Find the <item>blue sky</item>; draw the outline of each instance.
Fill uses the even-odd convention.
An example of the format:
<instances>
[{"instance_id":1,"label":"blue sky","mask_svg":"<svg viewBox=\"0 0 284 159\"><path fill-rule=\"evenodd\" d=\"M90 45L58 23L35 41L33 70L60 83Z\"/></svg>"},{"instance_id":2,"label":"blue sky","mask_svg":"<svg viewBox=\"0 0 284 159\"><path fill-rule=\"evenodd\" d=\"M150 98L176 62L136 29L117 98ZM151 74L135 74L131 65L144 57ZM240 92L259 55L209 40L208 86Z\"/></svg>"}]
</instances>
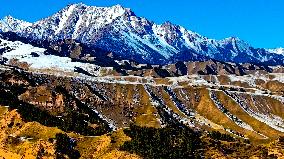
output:
<instances>
[{"instance_id":1,"label":"blue sky","mask_svg":"<svg viewBox=\"0 0 284 159\"><path fill-rule=\"evenodd\" d=\"M269 48L284 47L284 13L283 9L284 5L284 0L174 0L176 1L170 0L1 0L0 9L0 18L10 14L16 18L32 22L48 16L56 12L71 3L77 3L82 2L89 5L102 6L110 6L116 4L120 4L125 7L131 8L136 14L136 15L144 17L157 23L162 23L165 21L170 21L173 23L181 25L200 34L211 38L220 39L231 36L237 36L256 47L264 47Z\"/></svg>"}]
</instances>

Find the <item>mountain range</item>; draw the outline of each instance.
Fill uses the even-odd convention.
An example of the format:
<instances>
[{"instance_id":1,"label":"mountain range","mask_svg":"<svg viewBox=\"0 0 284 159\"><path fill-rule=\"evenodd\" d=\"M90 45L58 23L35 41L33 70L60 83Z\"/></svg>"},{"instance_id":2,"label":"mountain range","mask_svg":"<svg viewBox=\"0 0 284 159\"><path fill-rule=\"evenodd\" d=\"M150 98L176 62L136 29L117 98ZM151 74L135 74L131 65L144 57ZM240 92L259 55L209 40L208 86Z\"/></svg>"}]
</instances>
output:
<instances>
[{"instance_id":1,"label":"mountain range","mask_svg":"<svg viewBox=\"0 0 284 159\"><path fill-rule=\"evenodd\" d=\"M270 65L284 65L284 59L283 48L275 49L255 48L246 42L236 37L231 37L221 40L211 39L189 30L179 25L172 24L171 22L166 22L162 24L157 24L142 17L138 17L131 9L122 7L121 5L117 5L110 7L98 7L90 6L80 3L69 5L58 12L48 17L33 23L31 23L16 19L11 16L4 17L0 22L0 32L14 32L19 36L27 38L34 41L47 41L51 42L63 39L73 39L91 48L98 48L117 55L125 59L129 59L134 60L140 63L159 64L167 64L174 63L178 61L199 61L211 59L225 62L244 63L250 63Z\"/></svg>"}]
</instances>

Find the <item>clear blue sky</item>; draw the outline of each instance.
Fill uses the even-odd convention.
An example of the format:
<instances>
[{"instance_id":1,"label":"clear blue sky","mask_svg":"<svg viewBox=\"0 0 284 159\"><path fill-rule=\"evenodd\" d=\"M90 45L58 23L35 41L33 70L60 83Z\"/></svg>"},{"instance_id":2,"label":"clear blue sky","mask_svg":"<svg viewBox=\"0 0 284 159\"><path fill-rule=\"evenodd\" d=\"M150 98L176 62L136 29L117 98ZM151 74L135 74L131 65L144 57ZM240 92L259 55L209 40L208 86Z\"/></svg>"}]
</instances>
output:
<instances>
[{"instance_id":1,"label":"clear blue sky","mask_svg":"<svg viewBox=\"0 0 284 159\"><path fill-rule=\"evenodd\" d=\"M181 25L189 29L197 32L210 38L220 39L231 36L236 36L250 43L256 47L264 47L269 48L284 47L284 0L173 0L91 0L1 0L0 13L0 17L3 17L9 14L17 18L32 22L48 16L56 12L71 3L77 3L82 2L88 5L103 6L110 6L116 4L120 4L125 7L131 8L136 14L136 15L144 17L157 23L162 23L165 21L170 21L173 23Z\"/></svg>"}]
</instances>

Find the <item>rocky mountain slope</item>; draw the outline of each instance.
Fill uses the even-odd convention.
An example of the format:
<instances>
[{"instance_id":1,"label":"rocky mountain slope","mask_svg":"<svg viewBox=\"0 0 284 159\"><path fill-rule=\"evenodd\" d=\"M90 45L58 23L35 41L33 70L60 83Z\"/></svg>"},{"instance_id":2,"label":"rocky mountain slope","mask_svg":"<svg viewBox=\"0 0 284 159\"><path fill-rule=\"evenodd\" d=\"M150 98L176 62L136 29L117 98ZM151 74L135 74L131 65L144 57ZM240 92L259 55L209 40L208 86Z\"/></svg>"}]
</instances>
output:
<instances>
[{"instance_id":1,"label":"rocky mountain slope","mask_svg":"<svg viewBox=\"0 0 284 159\"><path fill-rule=\"evenodd\" d=\"M136 16L131 10L118 5L111 7L95 7L82 4L73 4L68 6L51 16L33 23L24 22L13 18L9 16L0 21L0 31L5 32L14 32L21 36L29 38L33 40L44 40L51 41L63 39L73 39L89 46L102 49L119 55L126 59L131 59L141 63L164 64L180 61L186 61L190 60L194 57L199 56L196 60L201 60L211 58L216 60L228 62L243 63L247 62L268 64L272 65L283 64L284 54L279 54L279 50L271 50L254 48L244 41L238 38L232 37L221 40L216 40L207 38L178 25L173 24L169 22L159 25L144 18Z\"/></svg>"},{"instance_id":2,"label":"rocky mountain slope","mask_svg":"<svg viewBox=\"0 0 284 159\"><path fill-rule=\"evenodd\" d=\"M244 75L255 73L279 73L283 72L282 66L268 66L260 64L245 63L241 64L223 62L212 59L203 59L202 61L198 61L191 59L196 62L182 62L180 61L173 64L165 65L158 65L142 64L132 60L126 60L119 56L113 53L110 53L100 49L92 49L84 45L73 40L66 40L56 41L52 43L39 42L31 42L26 38L22 38L12 33L0 33L0 54L3 62L12 65L17 65L21 64L21 68L28 68L32 70L42 69L40 70L48 69L52 71L75 71L89 75L98 76L102 73L105 75L120 75L124 76L131 75L144 76L167 77L182 76L191 74L210 75L225 75L229 74Z\"/></svg>"}]
</instances>

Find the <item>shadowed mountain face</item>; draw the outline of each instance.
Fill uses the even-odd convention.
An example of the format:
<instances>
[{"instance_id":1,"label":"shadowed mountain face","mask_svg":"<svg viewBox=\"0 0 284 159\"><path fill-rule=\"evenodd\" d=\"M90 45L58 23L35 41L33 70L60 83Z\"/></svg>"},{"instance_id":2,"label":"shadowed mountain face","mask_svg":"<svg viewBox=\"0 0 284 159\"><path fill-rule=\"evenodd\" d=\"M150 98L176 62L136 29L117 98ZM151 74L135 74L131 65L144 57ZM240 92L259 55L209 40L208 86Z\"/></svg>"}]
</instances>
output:
<instances>
[{"instance_id":1,"label":"shadowed mountain face","mask_svg":"<svg viewBox=\"0 0 284 159\"><path fill-rule=\"evenodd\" d=\"M14 32L23 37L27 37L34 40L40 40L53 41L65 39L73 39L92 48L99 48L116 54L126 59L131 59L141 63L162 64L166 64L179 61L198 60L204 60L204 58L211 58L219 61L241 63L259 63L272 65L283 64L284 57L280 49L272 50L260 49L254 48L245 42L237 38L232 37L222 40L209 39L191 31L187 30L181 26L173 24L169 22L159 25L144 18L138 17L129 9L118 5L111 7L99 7L87 6L83 4L74 4L68 6L51 16L34 23L29 23L21 21L9 16L0 21L0 31L5 32Z\"/></svg>"}]
</instances>

